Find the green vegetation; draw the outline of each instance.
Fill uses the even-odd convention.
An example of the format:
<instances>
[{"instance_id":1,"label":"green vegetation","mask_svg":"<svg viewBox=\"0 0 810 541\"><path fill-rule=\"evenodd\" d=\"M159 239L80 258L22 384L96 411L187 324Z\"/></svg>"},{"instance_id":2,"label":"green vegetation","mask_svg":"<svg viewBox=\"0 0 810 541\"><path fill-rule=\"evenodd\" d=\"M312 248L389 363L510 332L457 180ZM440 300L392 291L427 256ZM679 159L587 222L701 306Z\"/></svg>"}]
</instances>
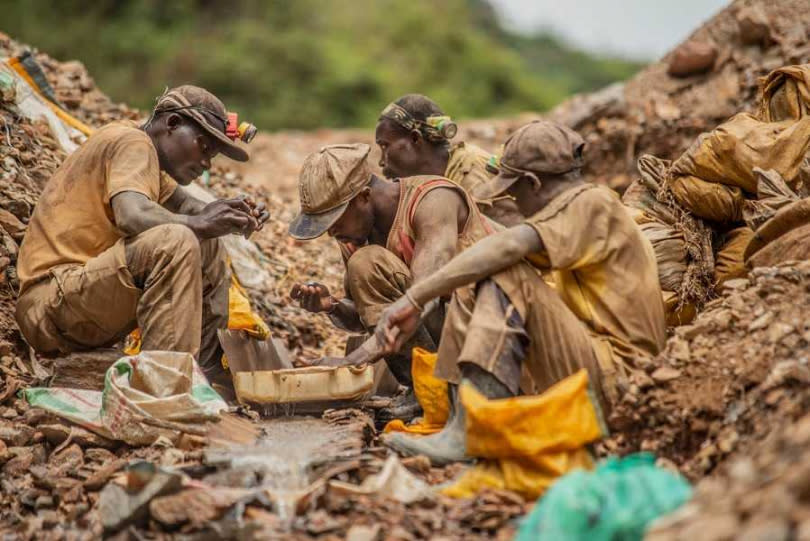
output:
<instances>
[{"instance_id":1,"label":"green vegetation","mask_svg":"<svg viewBox=\"0 0 810 541\"><path fill-rule=\"evenodd\" d=\"M164 87L189 82L203 86L219 95L231 109L265 129L370 126L386 103L404 93L421 92L433 97L448 113L457 117L480 117L547 109L574 92L594 89L632 75L640 65L616 59L602 59L571 49L551 36L524 37L502 30L486 0L228 0L6 0L3 9L3 31L60 59L78 59L85 63L101 88L113 98L147 109Z\"/></svg>"}]
</instances>

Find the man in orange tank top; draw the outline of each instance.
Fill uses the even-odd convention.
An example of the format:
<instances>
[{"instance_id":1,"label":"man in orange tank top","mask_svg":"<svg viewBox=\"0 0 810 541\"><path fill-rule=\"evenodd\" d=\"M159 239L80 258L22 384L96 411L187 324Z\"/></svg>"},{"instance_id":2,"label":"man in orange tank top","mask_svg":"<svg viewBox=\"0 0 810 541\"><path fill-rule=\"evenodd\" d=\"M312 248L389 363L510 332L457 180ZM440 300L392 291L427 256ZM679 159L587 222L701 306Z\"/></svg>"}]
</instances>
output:
<instances>
[{"instance_id":1,"label":"man in orange tank top","mask_svg":"<svg viewBox=\"0 0 810 541\"><path fill-rule=\"evenodd\" d=\"M326 313L339 328L354 332L367 332L375 327L383 310L403 294L410 285L431 274L456 254L460 235L470 217L469 196L457 185L440 177L414 177L394 182L379 177L372 173L368 162L369 146L364 144L329 145L307 157L300 173L299 186L301 212L290 225L290 234L297 239L311 239L327 233L340 243L346 265L345 296L340 299L333 296L324 285L314 283L293 285L291 295L304 308L315 313ZM387 364L400 383L411 387L410 350L416 344L434 351L439 341L443 316L439 307L416 332L415 338L386 357Z\"/></svg>"},{"instance_id":2,"label":"man in orange tank top","mask_svg":"<svg viewBox=\"0 0 810 541\"><path fill-rule=\"evenodd\" d=\"M437 272L410 287L403 298L391 305L380 318L376 336L389 348L396 348L418 323L421 310L431 300L453 292L438 353L436 375L456 385L466 379L488 398L504 398L523 393L540 393L569 376L585 368L596 398L593 404L606 413L625 387L638 358L650 359L660 351L665 341L665 319L654 251L615 193L609 189L584 182L580 173L584 140L572 130L552 122L540 121L524 126L507 139L499 165L500 173L483 191L487 197L509 192L526 218L523 224L488 236L464 251ZM403 454L424 454L437 464L466 458L465 412L460 400L453 399L453 414L442 432L420 439L393 433L387 443ZM554 280L553 290L532 268L550 271ZM470 284L476 284L474 299L464 299L458 293ZM527 371L531 381L522 379Z\"/></svg>"}]
</instances>

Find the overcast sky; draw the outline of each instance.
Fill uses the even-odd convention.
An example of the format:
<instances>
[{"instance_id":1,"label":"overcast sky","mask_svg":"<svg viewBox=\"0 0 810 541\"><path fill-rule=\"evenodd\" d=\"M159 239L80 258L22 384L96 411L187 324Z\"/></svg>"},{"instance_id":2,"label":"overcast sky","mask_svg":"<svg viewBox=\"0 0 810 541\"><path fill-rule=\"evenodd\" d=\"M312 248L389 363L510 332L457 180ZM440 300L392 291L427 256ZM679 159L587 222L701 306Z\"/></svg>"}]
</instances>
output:
<instances>
[{"instance_id":1,"label":"overcast sky","mask_svg":"<svg viewBox=\"0 0 810 541\"><path fill-rule=\"evenodd\" d=\"M685 38L699 25L729 3L729 0L490 0L509 27L523 31L531 31L546 28L577 46L593 51L617 54L637 59L650 60L661 56Z\"/></svg>"}]
</instances>

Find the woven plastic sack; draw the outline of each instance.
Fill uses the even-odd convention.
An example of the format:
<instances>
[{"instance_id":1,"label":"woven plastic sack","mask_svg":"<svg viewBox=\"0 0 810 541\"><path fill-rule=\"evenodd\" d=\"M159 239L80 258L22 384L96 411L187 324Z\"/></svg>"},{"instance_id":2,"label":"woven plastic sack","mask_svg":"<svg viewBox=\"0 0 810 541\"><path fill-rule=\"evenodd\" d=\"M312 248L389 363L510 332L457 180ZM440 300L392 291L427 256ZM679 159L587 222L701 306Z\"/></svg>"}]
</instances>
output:
<instances>
[{"instance_id":1,"label":"woven plastic sack","mask_svg":"<svg viewBox=\"0 0 810 541\"><path fill-rule=\"evenodd\" d=\"M514 541L534 541L540 539L576 541L619 541L640 540L653 520L678 508L691 497L691 488L688 482L680 475L655 466L653 455L646 453L640 453L621 458L609 458L599 464L594 472L574 471L557 481L535 507L522 524Z\"/></svg>"},{"instance_id":2,"label":"woven plastic sack","mask_svg":"<svg viewBox=\"0 0 810 541\"><path fill-rule=\"evenodd\" d=\"M810 64L783 67L775 70L759 82L762 92L758 116L762 120L768 122L776 122L784 120L798 120L808 115L810 111Z\"/></svg>"},{"instance_id":3,"label":"woven plastic sack","mask_svg":"<svg viewBox=\"0 0 810 541\"><path fill-rule=\"evenodd\" d=\"M676 201L685 209L700 218L722 224L734 223L742 220L745 198L741 189L737 187L705 181L693 176L677 176L666 182L667 187Z\"/></svg>"},{"instance_id":4,"label":"woven plastic sack","mask_svg":"<svg viewBox=\"0 0 810 541\"><path fill-rule=\"evenodd\" d=\"M753 171L756 166L764 170L774 169L790 184L797 178L806 154L810 149L810 116L797 121L763 122L751 114L742 113L735 116L712 131L701 135L685 153L672 164L671 175L696 176L702 180L738 187L749 194L757 194L757 176Z\"/></svg>"},{"instance_id":5,"label":"woven plastic sack","mask_svg":"<svg viewBox=\"0 0 810 541\"><path fill-rule=\"evenodd\" d=\"M214 419L220 411L227 409L227 405L210 385L191 355L187 353L160 351L147 351L135 356L121 358L106 371L104 391L84 391L62 388L30 388L23 391L24 398L33 406L42 408L110 439L120 440L132 445L149 445L162 435L174 441L184 429L201 430L206 422Z\"/></svg>"},{"instance_id":6,"label":"woven plastic sack","mask_svg":"<svg viewBox=\"0 0 810 541\"><path fill-rule=\"evenodd\" d=\"M746 276L747 272L744 255L747 247L754 236L754 232L749 227L741 227L725 233L725 242L718 251L715 257L715 272L714 270L716 284L719 285L729 280Z\"/></svg>"},{"instance_id":7,"label":"woven plastic sack","mask_svg":"<svg viewBox=\"0 0 810 541\"><path fill-rule=\"evenodd\" d=\"M651 221L638 224L643 234L652 245L656 257L659 281L662 290L678 291L680 289L687 266L687 251L683 234L676 229L656 221Z\"/></svg>"}]
</instances>

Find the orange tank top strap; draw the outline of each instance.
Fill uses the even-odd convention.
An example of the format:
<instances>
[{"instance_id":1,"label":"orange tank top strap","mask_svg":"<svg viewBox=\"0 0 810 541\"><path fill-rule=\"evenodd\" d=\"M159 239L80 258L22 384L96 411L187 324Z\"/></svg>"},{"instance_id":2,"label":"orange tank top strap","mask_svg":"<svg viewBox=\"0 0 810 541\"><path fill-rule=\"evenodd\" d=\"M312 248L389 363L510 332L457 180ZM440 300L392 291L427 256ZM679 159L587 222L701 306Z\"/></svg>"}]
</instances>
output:
<instances>
[{"instance_id":1,"label":"orange tank top strap","mask_svg":"<svg viewBox=\"0 0 810 541\"><path fill-rule=\"evenodd\" d=\"M442 177L426 176L418 176L401 179L402 189L398 210L387 243L387 248L393 252L409 266L413 259L415 243L412 221L417 208L423 197L430 191L437 188L450 188L464 192L456 183Z\"/></svg>"}]
</instances>

